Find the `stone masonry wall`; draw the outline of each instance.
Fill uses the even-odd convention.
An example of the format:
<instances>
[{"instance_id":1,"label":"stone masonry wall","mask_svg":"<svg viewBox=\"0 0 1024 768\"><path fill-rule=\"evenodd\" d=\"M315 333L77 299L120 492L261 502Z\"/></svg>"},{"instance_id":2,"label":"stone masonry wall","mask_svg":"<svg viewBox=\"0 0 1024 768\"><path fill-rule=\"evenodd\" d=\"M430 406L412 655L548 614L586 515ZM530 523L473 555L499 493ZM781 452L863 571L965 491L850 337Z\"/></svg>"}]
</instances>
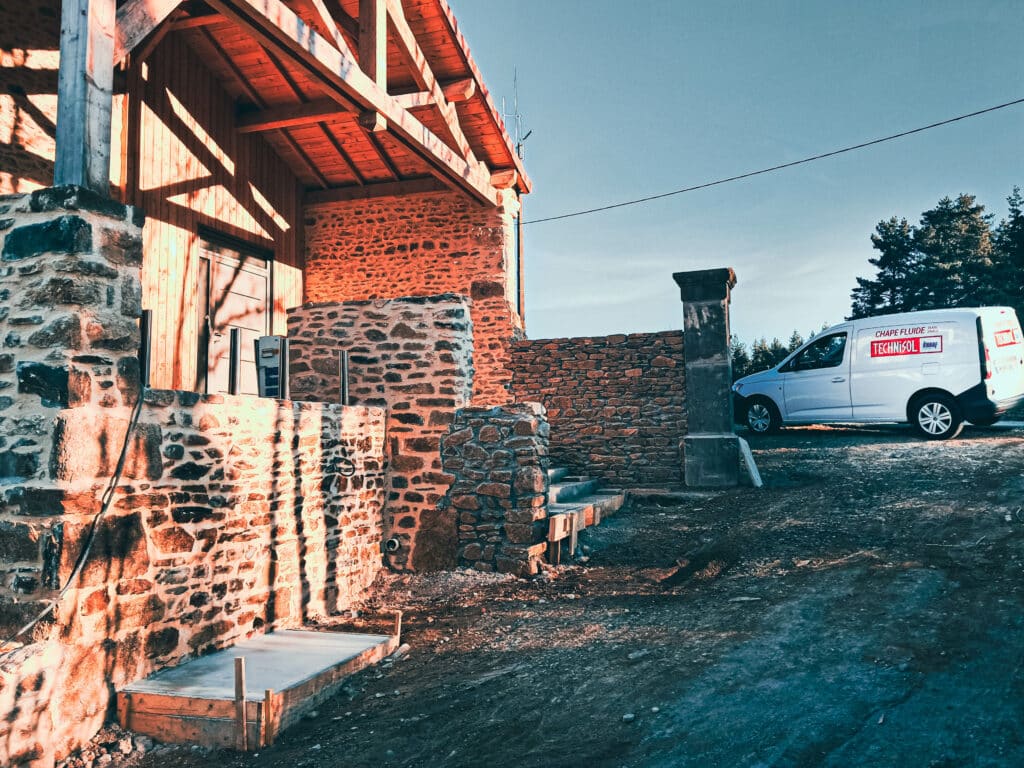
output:
<instances>
[{"instance_id":1,"label":"stone masonry wall","mask_svg":"<svg viewBox=\"0 0 1024 768\"><path fill-rule=\"evenodd\" d=\"M110 509L100 519L83 569L63 595L115 467L140 390L137 358L139 301L140 217L132 210L69 187L0 200L0 648L51 599L58 598L54 612L0 653L0 765L47 766L88 739L103 724L115 686L274 626L294 626L309 616L344 609L360 596L380 567L381 509L383 502L384 413L380 410L147 390Z\"/></svg>"},{"instance_id":2,"label":"stone masonry wall","mask_svg":"<svg viewBox=\"0 0 1024 768\"><path fill-rule=\"evenodd\" d=\"M473 395L474 404L493 405L509 402L509 344L522 336L523 323L517 312L518 292L515 281L516 263L514 221L519 205L514 193L506 190L502 208L484 206L457 192L443 192L308 206L306 210L306 252L305 295L308 302L337 302L457 293L472 298L475 376Z\"/></svg>"},{"instance_id":3,"label":"stone masonry wall","mask_svg":"<svg viewBox=\"0 0 1024 768\"><path fill-rule=\"evenodd\" d=\"M454 412L470 402L473 377L473 327L470 320L470 303L465 297L450 294L428 297L306 305L290 311L288 323L291 352L292 396L308 401L339 402L339 351L350 351L350 402L387 408L387 501L384 536L400 541L399 551L388 554L391 566L400 569L433 570L454 566L456 555L456 531L453 511L437 508L454 478L441 468L440 439L452 422Z\"/></svg>"},{"instance_id":4,"label":"stone masonry wall","mask_svg":"<svg viewBox=\"0 0 1024 768\"><path fill-rule=\"evenodd\" d=\"M542 406L536 403L521 403L492 408L475 407L460 409L450 430L442 440L443 468L456 478L442 504L458 513L459 564L485 571L496 571L524 576L537 573L546 548L548 481L548 439L550 430Z\"/></svg>"},{"instance_id":5,"label":"stone masonry wall","mask_svg":"<svg viewBox=\"0 0 1024 768\"><path fill-rule=\"evenodd\" d=\"M616 486L672 486L682 482L679 444L686 431L686 420L682 331L597 337L520 341L512 345L513 393L519 401L539 401L545 405L551 426L551 465L567 467L575 472L597 476Z\"/></svg>"}]
</instances>

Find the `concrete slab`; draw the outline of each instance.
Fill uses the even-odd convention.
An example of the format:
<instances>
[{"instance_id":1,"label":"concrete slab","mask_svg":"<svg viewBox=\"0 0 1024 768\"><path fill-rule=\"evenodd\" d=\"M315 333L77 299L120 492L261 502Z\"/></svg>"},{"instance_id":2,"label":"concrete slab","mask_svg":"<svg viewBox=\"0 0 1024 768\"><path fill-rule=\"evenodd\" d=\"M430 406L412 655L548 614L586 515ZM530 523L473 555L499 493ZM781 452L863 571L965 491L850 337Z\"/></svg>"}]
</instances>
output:
<instances>
[{"instance_id":1,"label":"concrete slab","mask_svg":"<svg viewBox=\"0 0 1024 768\"><path fill-rule=\"evenodd\" d=\"M272 744L275 736L339 690L348 676L384 658L399 646L400 615L396 615L394 635L284 630L252 638L229 648L161 671L118 690L118 715L121 726L166 742L191 743L247 750ZM236 699L235 661L244 657L245 697Z\"/></svg>"},{"instance_id":2,"label":"concrete slab","mask_svg":"<svg viewBox=\"0 0 1024 768\"><path fill-rule=\"evenodd\" d=\"M324 670L346 662L369 650L388 643L391 637L383 635L355 634L298 630L280 630L273 633L255 637L224 650L157 672L149 677L124 686L121 690L128 693L148 693L199 698L234 699L234 658L245 657L246 669L247 700L263 701L265 690L285 691L316 677Z\"/></svg>"}]
</instances>

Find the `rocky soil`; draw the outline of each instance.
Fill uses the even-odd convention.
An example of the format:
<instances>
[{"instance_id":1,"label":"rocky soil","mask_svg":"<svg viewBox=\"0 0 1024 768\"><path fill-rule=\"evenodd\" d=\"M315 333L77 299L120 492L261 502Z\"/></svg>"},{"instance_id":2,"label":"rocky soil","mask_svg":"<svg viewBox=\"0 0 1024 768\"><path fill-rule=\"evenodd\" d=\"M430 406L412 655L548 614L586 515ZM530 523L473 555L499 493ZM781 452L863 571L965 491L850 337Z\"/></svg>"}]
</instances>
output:
<instances>
[{"instance_id":1,"label":"rocky soil","mask_svg":"<svg viewBox=\"0 0 1024 768\"><path fill-rule=\"evenodd\" d=\"M795 429L750 441L767 486L713 494L647 495L584 536L584 556L531 581L467 571L385 578L373 607L405 610L407 655L351 678L344 691L268 749L251 755L156 745L127 755L111 749L108 765L189 768L204 766L443 766L475 768L586 766L1005 766L1024 765L1024 428L966 429L960 440L928 444L895 427Z\"/></svg>"}]
</instances>

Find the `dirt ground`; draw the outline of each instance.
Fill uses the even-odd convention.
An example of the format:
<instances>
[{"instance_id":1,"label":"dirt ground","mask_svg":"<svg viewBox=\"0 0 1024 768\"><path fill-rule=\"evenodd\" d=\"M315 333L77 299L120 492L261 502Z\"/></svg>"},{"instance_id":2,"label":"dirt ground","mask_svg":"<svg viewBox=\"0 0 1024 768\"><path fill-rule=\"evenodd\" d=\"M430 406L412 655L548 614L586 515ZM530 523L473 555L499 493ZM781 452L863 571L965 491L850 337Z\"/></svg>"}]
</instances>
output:
<instances>
[{"instance_id":1,"label":"dirt ground","mask_svg":"<svg viewBox=\"0 0 1024 768\"><path fill-rule=\"evenodd\" d=\"M165 747L121 764L161 768L212 766L443 766L475 768L586 766L1024 766L1024 591L1024 428L967 429L959 440L940 444L919 441L905 429L893 428L801 428L750 440L767 487L687 496L668 503L636 502L582 537L587 555L533 582L468 572L388 577L375 608L401 608L406 614L405 640L412 648L403 660L362 672L312 716L256 756Z\"/></svg>"}]
</instances>

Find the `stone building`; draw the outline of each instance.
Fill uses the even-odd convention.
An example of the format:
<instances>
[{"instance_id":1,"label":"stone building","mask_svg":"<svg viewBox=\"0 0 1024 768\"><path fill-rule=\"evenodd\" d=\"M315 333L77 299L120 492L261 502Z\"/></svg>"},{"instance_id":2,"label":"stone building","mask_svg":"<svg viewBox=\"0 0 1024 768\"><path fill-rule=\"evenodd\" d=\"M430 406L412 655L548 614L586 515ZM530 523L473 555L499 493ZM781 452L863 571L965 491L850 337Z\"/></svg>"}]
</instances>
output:
<instances>
[{"instance_id":1,"label":"stone building","mask_svg":"<svg viewBox=\"0 0 1024 768\"><path fill-rule=\"evenodd\" d=\"M501 406L511 402L511 346L523 332L518 202L531 186L446 0L44 0L29 4L0 0L0 644L0 765L48 766L87 740L109 715L112 692L128 681L260 632L343 610L359 599L384 563L381 543L390 540L392 567L430 569L457 563L455 514L441 502L456 478L441 462L441 441L462 406ZM291 337L294 401L255 398L252 339L267 334ZM341 349L351 354L353 405L338 405L337 359ZM229 387L230 330L241 331L242 376ZM150 355L139 356L142 310L152 310ZM530 415L520 420L537 435L540 421ZM536 479L542 452L530 449Z\"/></svg>"}]
</instances>

